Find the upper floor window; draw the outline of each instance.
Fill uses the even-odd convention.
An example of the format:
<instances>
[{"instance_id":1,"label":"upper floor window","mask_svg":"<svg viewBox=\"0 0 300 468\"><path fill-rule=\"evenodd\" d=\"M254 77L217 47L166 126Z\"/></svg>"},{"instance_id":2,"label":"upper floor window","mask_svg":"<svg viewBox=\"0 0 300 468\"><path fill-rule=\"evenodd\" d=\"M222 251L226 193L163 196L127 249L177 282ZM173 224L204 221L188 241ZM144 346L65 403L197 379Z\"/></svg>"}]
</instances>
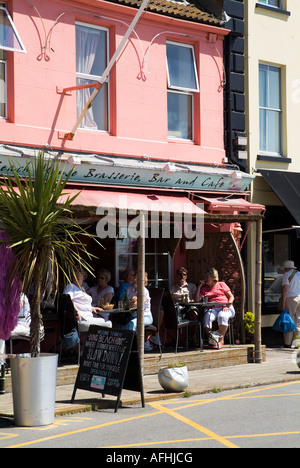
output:
<instances>
[{"instance_id":1,"label":"upper floor window","mask_svg":"<svg viewBox=\"0 0 300 468\"><path fill-rule=\"evenodd\" d=\"M12 51L17 52L22 52L26 53L26 50L18 33L10 15L7 9L2 5L0 5L0 49Z\"/></svg>"},{"instance_id":2,"label":"upper floor window","mask_svg":"<svg viewBox=\"0 0 300 468\"><path fill-rule=\"evenodd\" d=\"M272 156L278 156L282 154L282 100L281 77L281 68L264 64L260 64L259 69L259 98L260 120L260 153L268 154Z\"/></svg>"},{"instance_id":3,"label":"upper floor window","mask_svg":"<svg viewBox=\"0 0 300 468\"><path fill-rule=\"evenodd\" d=\"M6 51L4 51L0 49L0 118L6 118L7 116L7 76L6 57Z\"/></svg>"},{"instance_id":4,"label":"upper floor window","mask_svg":"<svg viewBox=\"0 0 300 468\"><path fill-rule=\"evenodd\" d=\"M261 4L267 5L273 7L282 9L282 0L259 0L258 3Z\"/></svg>"},{"instance_id":5,"label":"upper floor window","mask_svg":"<svg viewBox=\"0 0 300 468\"><path fill-rule=\"evenodd\" d=\"M99 81L99 80L107 65L108 61L108 30L96 26L83 23L76 23L76 68L77 86L87 84ZM109 131L109 86L106 81L102 87L100 92L82 121L81 128ZM82 89L77 91L77 114L80 115L83 109L94 89L95 88Z\"/></svg>"},{"instance_id":6,"label":"upper floor window","mask_svg":"<svg viewBox=\"0 0 300 468\"><path fill-rule=\"evenodd\" d=\"M199 92L199 86L193 46L171 42L167 42L167 65L168 87L168 134L170 138L175 138L187 140L193 140L193 129L194 125L193 110L193 96L195 92Z\"/></svg>"},{"instance_id":7,"label":"upper floor window","mask_svg":"<svg viewBox=\"0 0 300 468\"><path fill-rule=\"evenodd\" d=\"M255 6L258 8L264 9L268 11L272 11L273 13L277 13L281 15L290 16L291 14L290 12L286 10L287 6L287 0L258 0L258 1Z\"/></svg>"}]
</instances>

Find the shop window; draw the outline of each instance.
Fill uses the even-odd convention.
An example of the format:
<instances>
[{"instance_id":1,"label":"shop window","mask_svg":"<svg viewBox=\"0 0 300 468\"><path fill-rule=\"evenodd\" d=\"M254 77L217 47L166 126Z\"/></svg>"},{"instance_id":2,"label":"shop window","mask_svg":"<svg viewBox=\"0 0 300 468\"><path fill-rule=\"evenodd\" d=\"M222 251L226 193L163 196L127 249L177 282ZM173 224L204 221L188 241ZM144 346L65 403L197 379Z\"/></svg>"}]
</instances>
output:
<instances>
[{"instance_id":1,"label":"shop window","mask_svg":"<svg viewBox=\"0 0 300 468\"><path fill-rule=\"evenodd\" d=\"M159 239L146 239L145 244L145 270L148 274L148 287L162 287L168 289L169 287L170 269L170 257L169 253L163 250ZM137 262L138 258L137 249L137 239L125 238L116 240L116 259L117 263L116 268L117 276L116 280L117 284L121 282L125 270L130 269L137 271ZM126 235L125 231L123 234Z\"/></svg>"},{"instance_id":2,"label":"shop window","mask_svg":"<svg viewBox=\"0 0 300 468\"><path fill-rule=\"evenodd\" d=\"M78 86L88 84L99 81L103 72L106 68L108 61L108 31L107 29L89 25L85 23L76 23L76 74ZM80 127L90 130L94 130L109 131L109 85L107 81L102 87L100 92L97 97L92 106L88 111L81 124ZM94 87L85 89L77 90L77 114L80 115L84 107L94 90Z\"/></svg>"},{"instance_id":3,"label":"shop window","mask_svg":"<svg viewBox=\"0 0 300 468\"><path fill-rule=\"evenodd\" d=\"M263 235L263 253L264 275L264 303L266 307L276 307L282 292L282 279L284 271L283 266L284 261L289 258L290 246L290 236L286 234L279 234L272 233Z\"/></svg>"},{"instance_id":4,"label":"shop window","mask_svg":"<svg viewBox=\"0 0 300 468\"><path fill-rule=\"evenodd\" d=\"M193 129L194 125L193 110L193 103L194 93L199 91L199 86L195 59L194 48L189 45L180 44L172 42L167 42L167 66L168 88L167 94L168 108L168 134L169 138L189 140L193 140Z\"/></svg>"},{"instance_id":5,"label":"shop window","mask_svg":"<svg viewBox=\"0 0 300 468\"><path fill-rule=\"evenodd\" d=\"M9 13L5 6L0 5L0 49L10 51L27 53L25 48Z\"/></svg>"},{"instance_id":6,"label":"shop window","mask_svg":"<svg viewBox=\"0 0 300 468\"><path fill-rule=\"evenodd\" d=\"M6 51L0 50L0 118L6 118L7 116L7 82Z\"/></svg>"},{"instance_id":7,"label":"shop window","mask_svg":"<svg viewBox=\"0 0 300 468\"><path fill-rule=\"evenodd\" d=\"M260 154L264 155L278 156L282 156L282 101L281 78L281 68L274 66L264 64L260 64L259 69L259 107L260 129Z\"/></svg>"}]
</instances>

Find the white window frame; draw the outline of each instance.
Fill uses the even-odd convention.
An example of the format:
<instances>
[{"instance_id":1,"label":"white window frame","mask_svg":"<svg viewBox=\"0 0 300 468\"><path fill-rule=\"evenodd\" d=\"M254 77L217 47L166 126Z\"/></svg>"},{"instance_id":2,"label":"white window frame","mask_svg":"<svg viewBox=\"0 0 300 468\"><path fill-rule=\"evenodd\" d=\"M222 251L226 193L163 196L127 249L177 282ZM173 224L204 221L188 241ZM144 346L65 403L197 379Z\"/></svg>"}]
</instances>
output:
<instances>
[{"instance_id":1,"label":"white window frame","mask_svg":"<svg viewBox=\"0 0 300 468\"><path fill-rule=\"evenodd\" d=\"M1 108L0 111L0 119L7 119L7 66L6 53L4 50L4 58L0 59L0 64L3 65L4 65L4 72L5 76L4 85L4 90L5 107L5 111L3 115L1 113Z\"/></svg>"},{"instance_id":2,"label":"white window frame","mask_svg":"<svg viewBox=\"0 0 300 468\"><path fill-rule=\"evenodd\" d=\"M283 114L282 103L282 70L281 66L264 63L259 63L259 73L262 66L275 68L278 70L280 83L279 82L280 98L280 108L276 108L261 106L259 102L259 111L264 110L272 112L277 112L279 116L279 123L280 129L279 127L280 139L280 147L279 152L275 152L262 150L259 145L259 154L261 155L279 157L283 157L283 140L282 142L283 136L283 123L282 118ZM260 132L260 116L259 118L259 130ZM259 132L259 138L262 137ZM260 82L259 85L260 88ZM266 137L267 140L267 136Z\"/></svg>"},{"instance_id":3,"label":"white window frame","mask_svg":"<svg viewBox=\"0 0 300 468\"><path fill-rule=\"evenodd\" d=\"M180 43L171 41L167 41L167 46L168 44L173 45L179 47L190 49L192 51L193 63L194 70L196 83L196 88L189 88L177 86L173 86L170 82L169 68L168 63L168 59L167 62L167 68L168 84L168 88L174 90L183 91L187 93L190 93L199 92L199 88L198 73L196 65L195 54L193 45Z\"/></svg>"},{"instance_id":4,"label":"white window frame","mask_svg":"<svg viewBox=\"0 0 300 468\"><path fill-rule=\"evenodd\" d=\"M186 44L173 41L166 41L166 48L168 44L169 44L190 49L192 52L193 64L196 84L196 88L191 88L176 86L172 85L170 79L169 66L167 57L166 56L167 70L167 91L168 93L188 95L192 96L191 116L192 124L192 132L191 139L187 139L179 137L172 135L168 135L168 139L178 141L176 140L187 141L193 141L194 139L194 93L199 93L199 84L198 73L195 56L194 46L190 44Z\"/></svg>"},{"instance_id":5,"label":"white window frame","mask_svg":"<svg viewBox=\"0 0 300 468\"><path fill-rule=\"evenodd\" d=\"M76 21L75 26L83 26L88 28L101 30L106 32L106 52L107 64L109 61L109 29L107 28L92 24L79 21ZM110 92L109 79L104 83L107 87L108 100L107 105L107 118L108 126L107 130L97 129L90 129L84 126L80 127L81 130L94 131L109 133L110 129ZM90 81L98 82L102 76L98 76L90 74L80 73L76 71L76 79L82 79ZM77 50L76 53L77 55Z\"/></svg>"},{"instance_id":6,"label":"white window frame","mask_svg":"<svg viewBox=\"0 0 300 468\"><path fill-rule=\"evenodd\" d=\"M282 0L278 0L278 6L276 5L272 5L270 2L270 0L265 0L265 2L262 0L258 0L258 3L262 5L265 5L271 8L282 9Z\"/></svg>"},{"instance_id":7,"label":"white window frame","mask_svg":"<svg viewBox=\"0 0 300 468\"><path fill-rule=\"evenodd\" d=\"M169 252L163 251L159 251L157 243L157 239L154 239L154 247L150 252L145 251L146 272L147 270L147 261L149 257L153 261L154 259L154 266L152 262L154 269L154 277L148 276L148 285L152 287L167 287L171 288L171 281L173 266L171 256ZM116 238L115 245L115 260L116 282L117 285L120 285L122 281L122 276L123 272L121 271L120 258L125 256L120 250L120 243L122 240ZM128 264L127 269L135 269L135 264L137 264L137 260L138 256L137 252L128 252L127 255L128 260ZM165 277L161 276L158 266L159 262L159 257L166 260L167 266L167 276ZM124 235L127 235L124 227Z\"/></svg>"},{"instance_id":8,"label":"white window frame","mask_svg":"<svg viewBox=\"0 0 300 468\"><path fill-rule=\"evenodd\" d=\"M16 52L27 53L26 49L17 30L9 13L5 6L1 5L0 6L0 11L3 11L5 14L12 29L13 33L17 40L19 44L20 48L16 48L5 46L6 45L1 45L1 36L0 39L0 49L10 51Z\"/></svg>"}]
</instances>

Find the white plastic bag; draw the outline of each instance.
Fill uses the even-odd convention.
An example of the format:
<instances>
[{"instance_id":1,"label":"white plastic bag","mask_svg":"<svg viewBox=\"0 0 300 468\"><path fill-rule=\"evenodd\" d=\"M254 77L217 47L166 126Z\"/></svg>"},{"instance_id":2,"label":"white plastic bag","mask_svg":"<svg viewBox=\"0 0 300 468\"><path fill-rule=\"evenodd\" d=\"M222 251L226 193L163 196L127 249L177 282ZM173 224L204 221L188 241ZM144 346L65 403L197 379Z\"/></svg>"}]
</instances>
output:
<instances>
[{"instance_id":1,"label":"white plastic bag","mask_svg":"<svg viewBox=\"0 0 300 468\"><path fill-rule=\"evenodd\" d=\"M161 368L158 373L158 378L159 382L163 389L169 392L180 392L187 388L189 384L188 368L185 366L181 367L167 368Z\"/></svg>"}]
</instances>

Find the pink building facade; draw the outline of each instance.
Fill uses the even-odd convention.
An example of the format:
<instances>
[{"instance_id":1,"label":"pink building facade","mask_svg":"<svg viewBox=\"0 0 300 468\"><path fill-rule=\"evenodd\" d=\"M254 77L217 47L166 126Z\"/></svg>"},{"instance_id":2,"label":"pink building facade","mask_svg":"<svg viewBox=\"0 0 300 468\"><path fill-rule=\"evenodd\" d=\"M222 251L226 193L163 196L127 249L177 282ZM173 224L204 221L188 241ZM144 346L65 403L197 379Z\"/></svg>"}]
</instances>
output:
<instances>
[{"instance_id":1,"label":"pink building facade","mask_svg":"<svg viewBox=\"0 0 300 468\"><path fill-rule=\"evenodd\" d=\"M43 1L9 0L6 5L27 52L6 52L7 82L6 111L0 121L0 141L10 144L62 150L115 155L137 158L145 157L156 160L224 165L223 94L223 39L227 32L224 28L150 12L146 11L132 34L126 47L113 68L109 79L106 122L104 129L94 127L79 129L73 141L66 141L63 136L72 129L77 119L77 96L75 91L64 95L59 93L65 88L76 86L80 56L78 35L94 35L96 40L106 40L107 54L104 60L112 56L138 9L104 1ZM178 137L168 131L168 111L167 44L186 46L194 61L197 84L192 93L192 114L188 123L192 127L188 136ZM94 72L101 72L101 65ZM94 105L98 105L99 96Z\"/></svg>"},{"instance_id":2,"label":"pink building facade","mask_svg":"<svg viewBox=\"0 0 300 468\"><path fill-rule=\"evenodd\" d=\"M21 165L35 156L37 150L42 150L55 160L61 160L67 170L75 166L71 181L79 188L85 187L102 202L109 199L109 194L134 196L141 201L153 193L158 202L168 196L184 212L189 203L203 202L203 207L216 213L251 213L254 208L246 201L247 189L254 178L227 164L224 146L224 129L223 90L225 79L223 59L223 42L228 33L221 19L201 10L192 3L158 0L149 3L113 66L107 80L77 129L73 132L79 117L94 88L69 89L91 83L98 82L137 13L140 3L135 0L118 0L114 2L99 0L9 0L0 7L1 24L8 26L0 31L0 173L5 174L8 158L15 157ZM186 251L175 242L167 247L160 240L148 238L146 265L152 284L165 286L173 281L173 272L186 261ZM136 246L132 240L123 242L109 240L106 251L101 253L101 265L112 270L114 284L118 284L121 273L126 268L136 266ZM234 223L205 224L206 232L234 231ZM231 206L228 202L232 198L241 202ZM89 202L87 195L82 204L88 206ZM215 202L217 197L222 197L222 203ZM190 210L197 215L197 208ZM200 279L195 274L193 281ZM254 207L256 213L261 207Z\"/></svg>"}]
</instances>

